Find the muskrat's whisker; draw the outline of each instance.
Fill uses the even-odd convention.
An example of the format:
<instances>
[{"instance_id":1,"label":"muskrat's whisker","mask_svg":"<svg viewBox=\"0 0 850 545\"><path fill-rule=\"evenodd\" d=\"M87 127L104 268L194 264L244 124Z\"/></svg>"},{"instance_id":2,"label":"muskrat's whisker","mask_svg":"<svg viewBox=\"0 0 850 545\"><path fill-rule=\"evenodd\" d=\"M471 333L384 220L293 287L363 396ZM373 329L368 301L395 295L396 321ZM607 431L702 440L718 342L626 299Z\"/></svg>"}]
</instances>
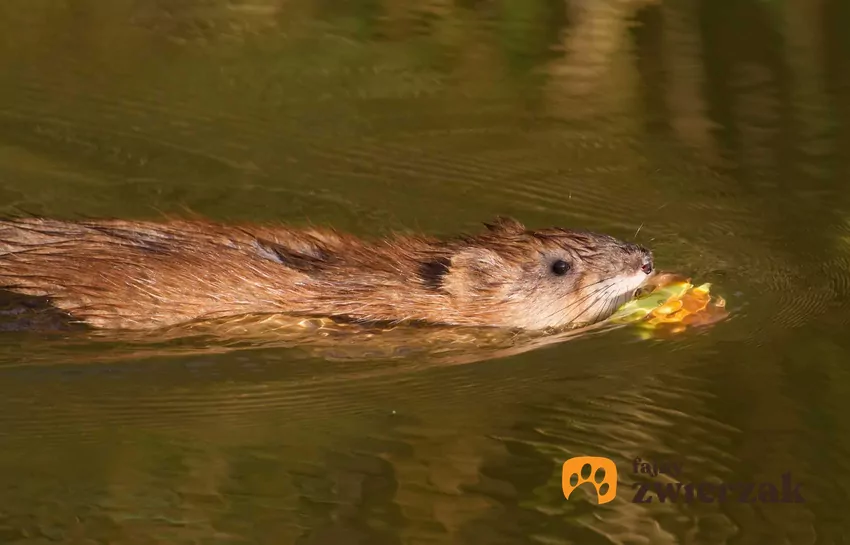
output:
<instances>
[{"instance_id":1,"label":"muskrat's whisker","mask_svg":"<svg viewBox=\"0 0 850 545\"><path fill-rule=\"evenodd\" d=\"M593 287L605 283L612 281L606 277L595 282L588 284L584 286L579 286L572 290L562 295L562 298ZM558 301L550 301L549 305L550 304L554 304L559 302ZM607 286L603 286L598 289L603 289Z\"/></svg>"},{"instance_id":2,"label":"muskrat's whisker","mask_svg":"<svg viewBox=\"0 0 850 545\"><path fill-rule=\"evenodd\" d=\"M561 306L564 298L568 297L578 292L609 281L610 280L604 278L585 286L580 286L564 294L559 298L551 299L541 311L541 315L544 311L548 311L552 307L557 307L553 310L543 315L547 321L560 312L566 313L572 306L581 302L581 300L575 302L571 305L564 307ZM598 289L604 289L604 286ZM586 297L592 296L592 293Z\"/></svg>"},{"instance_id":3,"label":"muskrat's whisker","mask_svg":"<svg viewBox=\"0 0 850 545\"><path fill-rule=\"evenodd\" d=\"M565 315L568 315L569 310L594 296L610 287L609 285L604 285L585 295L580 299L565 307L557 309L545 317L548 321L550 319L556 314L563 311ZM608 279L604 279L593 283L585 287L576 289L568 293L568 295L589 287L604 283L611 281ZM577 317L572 320L576 320L579 318ZM582 312L579 316L581 316Z\"/></svg>"},{"instance_id":4,"label":"muskrat's whisker","mask_svg":"<svg viewBox=\"0 0 850 545\"><path fill-rule=\"evenodd\" d=\"M574 319L576 322L587 312L591 309L594 308L597 303L601 300L606 297L610 290L615 286L609 285L602 294L596 297L591 304L587 305L584 310L577 316Z\"/></svg>"},{"instance_id":5,"label":"muskrat's whisker","mask_svg":"<svg viewBox=\"0 0 850 545\"><path fill-rule=\"evenodd\" d=\"M607 288L608 287L603 285L592 292L586 294L580 299L564 307L557 308L550 314L546 316L547 320L559 312L565 312L565 313L575 306L580 304L596 294L597 293ZM588 287L581 287L567 293L563 297L566 297L587 288ZM561 304L563 298L561 300L551 301L549 305ZM604 280L588 285L591 287L606 281Z\"/></svg>"},{"instance_id":6,"label":"muskrat's whisker","mask_svg":"<svg viewBox=\"0 0 850 545\"><path fill-rule=\"evenodd\" d=\"M601 320L607 319L616 309L620 305L624 302L624 296L621 291L620 294L615 296L609 297L602 311L598 315L598 319Z\"/></svg>"},{"instance_id":7,"label":"muskrat's whisker","mask_svg":"<svg viewBox=\"0 0 850 545\"><path fill-rule=\"evenodd\" d=\"M586 301L591 300L592 302L586 305L583 311L573 318L573 320L578 320L581 316L595 305L597 301L606 296L611 288L611 284L607 283L605 285L588 294L581 299L568 306L567 309L573 308Z\"/></svg>"},{"instance_id":8,"label":"muskrat's whisker","mask_svg":"<svg viewBox=\"0 0 850 545\"><path fill-rule=\"evenodd\" d=\"M610 298L607 303L603 311L600 315L603 319L608 318L616 309L621 303L620 302L623 298L622 294L621 296Z\"/></svg>"},{"instance_id":9,"label":"muskrat's whisker","mask_svg":"<svg viewBox=\"0 0 850 545\"><path fill-rule=\"evenodd\" d=\"M605 292L597 296L593 302L586 307L585 311L575 318L576 321L587 311L597 306L599 302L605 300L604 305L597 314L598 320L603 320L612 314L618 306L630 298L628 294L630 290L622 289L630 284L624 280L618 281L614 280L608 285ZM620 293L611 297L611 292L618 292Z\"/></svg>"},{"instance_id":10,"label":"muskrat's whisker","mask_svg":"<svg viewBox=\"0 0 850 545\"><path fill-rule=\"evenodd\" d=\"M557 312L560 310L566 310L578 304L602 290L606 288L606 286L602 285L592 292L588 293L582 298L565 307L561 308L560 305L565 298L603 283L607 282L607 278L593 283L586 286L580 286L562 295L560 299L550 301L547 306L558 305L559 307L553 312Z\"/></svg>"},{"instance_id":11,"label":"muskrat's whisker","mask_svg":"<svg viewBox=\"0 0 850 545\"><path fill-rule=\"evenodd\" d=\"M606 281L604 284L595 290L587 294L586 296L570 305L566 308L571 308L590 299L594 301L585 307L590 309L600 297L605 297L607 293L611 288L610 281Z\"/></svg>"}]
</instances>

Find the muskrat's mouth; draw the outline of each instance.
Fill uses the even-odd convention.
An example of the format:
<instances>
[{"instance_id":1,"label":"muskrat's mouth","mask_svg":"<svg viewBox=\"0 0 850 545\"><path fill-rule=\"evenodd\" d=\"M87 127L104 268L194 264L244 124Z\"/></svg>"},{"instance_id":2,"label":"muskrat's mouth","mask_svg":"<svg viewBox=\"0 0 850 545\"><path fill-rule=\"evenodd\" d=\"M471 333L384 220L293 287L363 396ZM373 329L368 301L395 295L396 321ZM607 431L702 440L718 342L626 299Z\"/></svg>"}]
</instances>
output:
<instances>
[{"instance_id":1,"label":"muskrat's mouth","mask_svg":"<svg viewBox=\"0 0 850 545\"><path fill-rule=\"evenodd\" d=\"M651 292L652 290L651 286L643 285L645 286L641 286L634 290L632 294L632 298L638 298Z\"/></svg>"},{"instance_id":2,"label":"muskrat's mouth","mask_svg":"<svg viewBox=\"0 0 850 545\"><path fill-rule=\"evenodd\" d=\"M586 307L577 311L578 316L573 317L573 326L581 326L605 320L619 309L623 305L652 290L644 273L638 275L624 276L612 279L604 290L604 294L592 302Z\"/></svg>"}]
</instances>

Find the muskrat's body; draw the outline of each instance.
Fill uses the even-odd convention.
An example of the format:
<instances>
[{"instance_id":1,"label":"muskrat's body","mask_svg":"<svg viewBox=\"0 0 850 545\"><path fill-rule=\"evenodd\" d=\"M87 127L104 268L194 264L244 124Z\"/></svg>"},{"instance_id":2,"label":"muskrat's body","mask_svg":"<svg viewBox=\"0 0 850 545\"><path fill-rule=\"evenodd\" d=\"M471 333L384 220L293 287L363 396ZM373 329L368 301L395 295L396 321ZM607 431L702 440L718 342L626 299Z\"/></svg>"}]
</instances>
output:
<instances>
[{"instance_id":1,"label":"muskrat's body","mask_svg":"<svg viewBox=\"0 0 850 545\"><path fill-rule=\"evenodd\" d=\"M511 219L500 219L481 234L445 240L403 236L369 242L329 230L222 225L204 221L169 221L161 223L111 220L77 222L28 218L0 221L0 289L45 298L74 319L99 328L153 329L198 319L247 314L277 313L342 317L356 320L397 322L411 320L440 324L538 329L590 323L606 317L630 297L651 272L651 254L643 248L602 235L556 229L530 231Z\"/></svg>"}]
</instances>

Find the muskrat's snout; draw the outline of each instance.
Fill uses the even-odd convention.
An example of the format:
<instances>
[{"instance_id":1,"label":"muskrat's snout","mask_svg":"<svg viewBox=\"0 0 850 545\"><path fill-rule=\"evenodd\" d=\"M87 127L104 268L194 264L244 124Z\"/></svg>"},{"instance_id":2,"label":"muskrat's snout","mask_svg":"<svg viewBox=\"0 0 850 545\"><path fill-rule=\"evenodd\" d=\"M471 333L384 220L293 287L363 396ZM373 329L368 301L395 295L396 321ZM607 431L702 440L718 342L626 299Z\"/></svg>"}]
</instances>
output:
<instances>
[{"instance_id":1,"label":"muskrat's snout","mask_svg":"<svg viewBox=\"0 0 850 545\"><path fill-rule=\"evenodd\" d=\"M643 247L639 247L642 255L641 258L641 271L645 273L648 276L652 274L654 270L653 257L651 252L647 249Z\"/></svg>"},{"instance_id":2,"label":"muskrat's snout","mask_svg":"<svg viewBox=\"0 0 850 545\"><path fill-rule=\"evenodd\" d=\"M632 243L625 243L621 246L628 256L630 257L629 262L633 263L635 269L643 272L646 276L650 276L654 270L654 264L652 252L646 248Z\"/></svg>"},{"instance_id":3,"label":"muskrat's snout","mask_svg":"<svg viewBox=\"0 0 850 545\"><path fill-rule=\"evenodd\" d=\"M631 294L632 297L637 297L646 292L648 283L653 276L655 271L653 255L649 249L632 243L625 243L620 246L628 256L626 260L628 270L632 271L632 277L637 285Z\"/></svg>"}]
</instances>

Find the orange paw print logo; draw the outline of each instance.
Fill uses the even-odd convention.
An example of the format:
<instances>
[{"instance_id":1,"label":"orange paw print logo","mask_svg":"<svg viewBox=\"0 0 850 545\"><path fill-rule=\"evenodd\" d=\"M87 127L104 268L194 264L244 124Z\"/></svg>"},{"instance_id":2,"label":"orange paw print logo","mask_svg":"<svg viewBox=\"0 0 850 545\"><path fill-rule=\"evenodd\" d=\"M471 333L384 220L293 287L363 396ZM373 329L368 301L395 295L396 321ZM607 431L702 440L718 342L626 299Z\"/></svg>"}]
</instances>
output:
<instances>
[{"instance_id":1,"label":"orange paw print logo","mask_svg":"<svg viewBox=\"0 0 850 545\"><path fill-rule=\"evenodd\" d=\"M617 470L615 464L609 458L584 456L569 459L564 463L562 473L562 487L565 498L568 499L573 491L584 483L591 483L597 491L597 504L603 504L611 501L616 497L617 481Z\"/></svg>"}]
</instances>

